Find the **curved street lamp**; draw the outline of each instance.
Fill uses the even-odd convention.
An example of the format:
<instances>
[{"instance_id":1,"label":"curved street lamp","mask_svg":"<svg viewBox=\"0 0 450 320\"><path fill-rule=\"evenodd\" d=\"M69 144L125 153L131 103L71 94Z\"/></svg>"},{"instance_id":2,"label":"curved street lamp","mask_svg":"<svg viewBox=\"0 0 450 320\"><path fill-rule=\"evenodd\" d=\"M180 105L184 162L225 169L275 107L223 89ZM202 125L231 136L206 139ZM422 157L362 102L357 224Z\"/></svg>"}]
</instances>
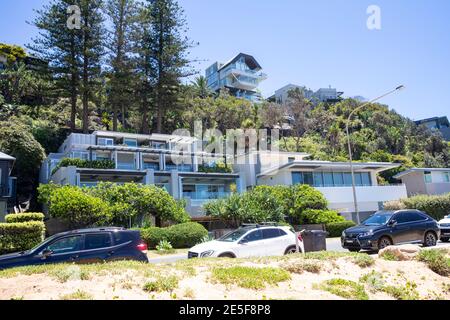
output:
<instances>
[{"instance_id":1,"label":"curved street lamp","mask_svg":"<svg viewBox=\"0 0 450 320\"><path fill-rule=\"evenodd\" d=\"M352 186L354 205L356 216L358 226L360 223L360 219L358 206L357 199L355 183L355 178L354 174L352 154L350 137L349 130L349 125L351 118L355 112L374 102L375 102L393 93L401 90L405 88L403 84L394 89L374 99L369 101L354 109L349 115L347 119L346 126L347 143L348 145L349 159L352 181Z\"/></svg>"}]
</instances>

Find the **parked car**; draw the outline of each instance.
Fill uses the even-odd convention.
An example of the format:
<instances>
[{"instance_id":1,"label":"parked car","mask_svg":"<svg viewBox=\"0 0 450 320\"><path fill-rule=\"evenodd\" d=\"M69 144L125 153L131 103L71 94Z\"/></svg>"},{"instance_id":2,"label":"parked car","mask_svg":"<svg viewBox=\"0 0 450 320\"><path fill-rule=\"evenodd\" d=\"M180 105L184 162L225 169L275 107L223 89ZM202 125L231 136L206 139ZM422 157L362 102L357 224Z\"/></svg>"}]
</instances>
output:
<instances>
[{"instance_id":1,"label":"parked car","mask_svg":"<svg viewBox=\"0 0 450 320\"><path fill-rule=\"evenodd\" d=\"M107 261L124 260L135 260L144 262L148 262L147 254L147 246L141 239L140 232L136 230L127 230L123 228L109 228L100 228L76 230L57 234L50 237L34 248L27 251L0 256L0 269L28 265L48 264L69 262L76 263L95 263Z\"/></svg>"},{"instance_id":2,"label":"parked car","mask_svg":"<svg viewBox=\"0 0 450 320\"><path fill-rule=\"evenodd\" d=\"M448 242L450 238L450 215L448 215L438 222L439 226L441 232L440 239L442 242Z\"/></svg>"},{"instance_id":3,"label":"parked car","mask_svg":"<svg viewBox=\"0 0 450 320\"><path fill-rule=\"evenodd\" d=\"M188 258L220 257L237 258L249 257L272 256L288 254L296 252L296 237L297 237L299 245L301 251L304 252L301 235L297 236L291 227L281 226L251 225L245 225L225 235L218 239L199 244L191 248L188 253Z\"/></svg>"},{"instance_id":4,"label":"parked car","mask_svg":"<svg viewBox=\"0 0 450 320\"><path fill-rule=\"evenodd\" d=\"M377 212L371 216L360 225L344 230L341 237L341 243L343 247L351 251L368 250L379 250L391 245L410 243L422 244L425 246L435 246L440 236L440 232L437 221L432 218L425 213L417 210L399 210L397 211L381 211Z\"/></svg>"}]
</instances>

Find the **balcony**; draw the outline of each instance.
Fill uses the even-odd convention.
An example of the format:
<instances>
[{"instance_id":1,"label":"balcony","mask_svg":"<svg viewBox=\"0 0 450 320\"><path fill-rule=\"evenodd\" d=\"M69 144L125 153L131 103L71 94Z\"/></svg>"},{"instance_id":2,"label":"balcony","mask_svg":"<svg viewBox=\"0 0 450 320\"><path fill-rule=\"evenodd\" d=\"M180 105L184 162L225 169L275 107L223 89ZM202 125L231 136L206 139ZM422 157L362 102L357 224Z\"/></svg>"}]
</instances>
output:
<instances>
[{"instance_id":1,"label":"balcony","mask_svg":"<svg viewBox=\"0 0 450 320\"><path fill-rule=\"evenodd\" d=\"M183 172L193 172L193 167L192 165L188 165L184 164L185 165L166 164L165 166L165 170L168 171L177 170Z\"/></svg>"},{"instance_id":2,"label":"balcony","mask_svg":"<svg viewBox=\"0 0 450 320\"><path fill-rule=\"evenodd\" d=\"M135 170L137 169L135 163L118 162L117 165L116 169L123 170Z\"/></svg>"},{"instance_id":3,"label":"balcony","mask_svg":"<svg viewBox=\"0 0 450 320\"><path fill-rule=\"evenodd\" d=\"M190 192L183 192L183 198L188 198L194 200L212 200L225 198L230 196L231 192L205 192L194 191Z\"/></svg>"}]
</instances>

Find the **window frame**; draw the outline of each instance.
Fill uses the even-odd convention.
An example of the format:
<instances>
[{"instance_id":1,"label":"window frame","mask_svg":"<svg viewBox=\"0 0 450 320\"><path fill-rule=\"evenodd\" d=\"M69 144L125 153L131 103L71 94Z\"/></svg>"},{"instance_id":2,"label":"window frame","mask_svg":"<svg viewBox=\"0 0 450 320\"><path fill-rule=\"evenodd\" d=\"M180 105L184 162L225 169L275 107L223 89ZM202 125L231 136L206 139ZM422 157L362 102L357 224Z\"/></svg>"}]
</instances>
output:
<instances>
[{"instance_id":1,"label":"window frame","mask_svg":"<svg viewBox=\"0 0 450 320\"><path fill-rule=\"evenodd\" d=\"M50 250L49 247L54 244L68 238L78 238L79 244L78 250L57 253L52 250L52 256L56 256L65 254L69 254L82 251L84 246L84 242L83 235L79 234L70 234L72 235L68 235L55 239L40 249L39 250L39 254L42 255L42 253L46 250Z\"/></svg>"},{"instance_id":2,"label":"window frame","mask_svg":"<svg viewBox=\"0 0 450 320\"><path fill-rule=\"evenodd\" d=\"M114 240L111 234L111 232L101 231L100 232L96 232L88 233L84 234L83 245L83 250L86 251L100 250L113 247L114 245ZM101 234L108 234L110 239L109 246L105 247L93 248L89 248L89 250L86 246L87 241L87 237L93 235L98 235Z\"/></svg>"}]
</instances>

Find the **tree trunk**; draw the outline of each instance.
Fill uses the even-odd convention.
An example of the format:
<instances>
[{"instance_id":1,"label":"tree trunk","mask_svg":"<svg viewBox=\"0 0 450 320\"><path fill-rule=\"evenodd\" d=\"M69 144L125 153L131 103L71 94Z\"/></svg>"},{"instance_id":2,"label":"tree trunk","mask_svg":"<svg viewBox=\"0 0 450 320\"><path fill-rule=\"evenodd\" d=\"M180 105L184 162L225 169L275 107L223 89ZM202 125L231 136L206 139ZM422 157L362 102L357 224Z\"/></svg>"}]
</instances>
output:
<instances>
[{"instance_id":1,"label":"tree trunk","mask_svg":"<svg viewBox=\"0 0 450 320\"><path fill-rule=\"evenodd\" d=\"M88 74L89 70L89 66L88 47L87 49L89 39L88 22L88 13L86 13L85 22L85 26L83 44L83 94L82 98L83 110L83 133L87 134L89 130L89 107L88 102L89 104L89 76Z\"/></svg>"}]
</instances>

